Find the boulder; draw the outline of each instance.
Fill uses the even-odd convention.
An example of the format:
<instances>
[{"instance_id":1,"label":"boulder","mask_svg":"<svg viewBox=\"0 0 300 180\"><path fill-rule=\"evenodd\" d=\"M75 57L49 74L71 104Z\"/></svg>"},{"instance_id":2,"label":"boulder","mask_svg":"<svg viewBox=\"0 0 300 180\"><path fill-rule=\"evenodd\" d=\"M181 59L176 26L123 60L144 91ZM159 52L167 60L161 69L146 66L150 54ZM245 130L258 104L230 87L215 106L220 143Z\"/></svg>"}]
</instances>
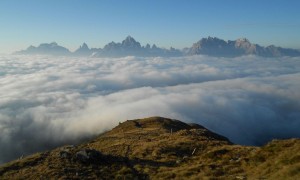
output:
<instances>
[{"instance_id":1,"label":"boulder","mask_svg":"<svg viewBox=\"0 0 300 180\"><path fill-rule=\"evenodd\" d=\"M83 149L79 151L75 154L75 159L81 162L86 163L95 163L102 158L102 154L100 152L93 149Z\"/></svg>"}]
</instances>

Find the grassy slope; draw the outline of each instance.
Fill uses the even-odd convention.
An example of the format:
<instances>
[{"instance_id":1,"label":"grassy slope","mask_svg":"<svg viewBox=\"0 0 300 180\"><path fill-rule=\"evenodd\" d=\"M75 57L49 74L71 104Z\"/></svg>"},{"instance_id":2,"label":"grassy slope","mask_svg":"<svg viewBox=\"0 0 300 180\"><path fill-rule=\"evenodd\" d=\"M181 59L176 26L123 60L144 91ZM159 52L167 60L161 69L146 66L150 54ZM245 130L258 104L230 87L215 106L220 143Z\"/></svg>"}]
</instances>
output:
<instances>
[{"instance_id":1,"label":"grassy slope","mask_svg":"<svg viewBox=\"0 0 300 180\"><path fill-rule=\"evenodd\" d=\"M262 147L251 147L234 145L224 137L211 132L199 125L189 125L181 122L159 117L153 117L144 119L129 121L124 122L110 131L100 135L92 141L76 146L62 147L48 152L38 153L20 160L16 160L0 167L0 179L30 179L34 178L43 179L47 178L62 179L93 179L97 178L108 179L131 179L135 178L144 179L168 179L172 178L179 179L257 179L261 178L272 179L300 179L300 139L280 140L275 140ZM76 153L83 149L95 149L102 155L86 162L82 162L77 158ZM62 157L62 152L67 152L67 157Z\"/></svg>"}]
</instances>

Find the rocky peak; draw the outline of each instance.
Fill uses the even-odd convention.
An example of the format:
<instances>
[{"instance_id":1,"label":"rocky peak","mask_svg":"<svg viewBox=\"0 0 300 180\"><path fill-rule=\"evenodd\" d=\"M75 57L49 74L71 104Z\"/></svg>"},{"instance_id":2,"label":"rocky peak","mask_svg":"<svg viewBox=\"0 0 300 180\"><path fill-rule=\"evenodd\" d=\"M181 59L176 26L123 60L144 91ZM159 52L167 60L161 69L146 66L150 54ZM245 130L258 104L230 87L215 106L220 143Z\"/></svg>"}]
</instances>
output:
<instances>
[{"instance_id":1,"label":"rocky peak","mask_svg":"<svg viewBox=\"0 0 300 180\"><path fill-rule=\"evenodd\" d=\"M129 35L125 38L125 40L123 41L129 42L134 41L132 42L136 42L134 38Z\"/></svg>"},{"instance_id":2,"label":"rocky peak","mask_svg":"<svg viewBox=\"0 0 300 180\"><path fill-rule=\"evenodd\" d=\"M202 42L225 42L225 41L216 37L210 37L210 36L207 38L203 38L199 41Z\"/></svg>"},{"instance_id":3,"label":"rocky peak","mask_svg":"<svg viewBox=\"0 0 300 180\"><path fill-rule=\"evenodd\" d=\"M80 49L89 49L86 43L83 43L80 47Z\"/></svg>"},{"instance_id":4,"label":"rocky peak","mask_svg":"<svg viewBox=\"0 0 300 180\"><path fill-rule=\"evenodd\" d=\"M118 43L116 43L113 41L109 43L104 46L104 49L107 50L115 50L119 48L120 44Z\"/></svg>"},{"instance_id":5,"label":"rocky peak","mask_svg":"<svg viewBox=\"0 0 300 180\"><path fill-rule=\"evenodd\" d=\"M152 49L158 49L158 48L154 43L152 46Z\"/></svg>"},{"instance_id":6,"label":"rocky peak","mask_svg":"<svg viewBox=\"0 0 300 180\"><path fill-rule=\"evenodd\" d=\"M125 40L122 41L122 46L125 48L132 48L134 49L141 48L141 47L140 43L135 40L135 39L130 36L127 36Z\"/></svg>"},{"instance_id":7,"label":"rocky peak","mask_svg":"<svg viewBox=\"0 0 300 180\"><path fill-rule=\"evenodd\" d=\"M92 49L89 49L88 45L85 43L83 43L74 53L77 55L86 55L90 54L91 50Z\"/></svg>"},{"instance_id":8,"label":"rocky peak","mask_svg":"<svg viewBox=\"0 0 300 180\"><path fill-rule=\"evenodd\" d=\"M213 47L220 48L222 46L226 46L227 44L227 42L221 39L214 37L210 37L210 36L207 38L203 38L195 44L194 45L195 47L202 48L209 48Z\"/></svg>"},{"instance_id":9,"label":"rocky peak","mask_svg":"<svg viewBox=\"0 0 300 180\"><path fill-rule=\"evenodd\" d=\"M236 40L235 43L235 47L238 48L249 49L252 45L248 39L244 38L240 38Z\"/></svg>"},{"instance_id":10,"label":"rocky peak","mask_svg":"<svg viewBox=\"0 0 300 180\"><path fill-rule=\"evenodd\" d=\"M237 42L241 42L239 43L245 42L250 43L250 41L246 38L240 38L235 41Z\"/></svg>"}]
</instances>

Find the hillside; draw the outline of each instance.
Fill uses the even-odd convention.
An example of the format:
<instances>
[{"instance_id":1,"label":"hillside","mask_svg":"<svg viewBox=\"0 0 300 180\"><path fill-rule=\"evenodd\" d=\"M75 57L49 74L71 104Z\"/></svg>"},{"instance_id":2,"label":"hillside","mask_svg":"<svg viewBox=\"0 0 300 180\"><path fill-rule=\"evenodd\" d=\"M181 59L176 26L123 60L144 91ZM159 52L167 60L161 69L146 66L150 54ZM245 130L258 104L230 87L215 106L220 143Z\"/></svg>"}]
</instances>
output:
<instances>
[{"instance_id":1,"label":"hillside","mask_svg":"<svg viewBox=\"0 0 300 180\"><path fill-rule=\"evenodd\" d=\"M79 145L69 145L45 152L37 153L27 157L22 158L0 166L0 179L97 179L182 179L294 179L300 179L300 139L279 140L275 140L262 147L254 147L235 145L230 142L226 137L216 134L201 126L196 124L187 124L180 121L159 117L152 117L144 119L129 120L119 124L118 126L90 141Z\"/></svg>"}]
</instances>

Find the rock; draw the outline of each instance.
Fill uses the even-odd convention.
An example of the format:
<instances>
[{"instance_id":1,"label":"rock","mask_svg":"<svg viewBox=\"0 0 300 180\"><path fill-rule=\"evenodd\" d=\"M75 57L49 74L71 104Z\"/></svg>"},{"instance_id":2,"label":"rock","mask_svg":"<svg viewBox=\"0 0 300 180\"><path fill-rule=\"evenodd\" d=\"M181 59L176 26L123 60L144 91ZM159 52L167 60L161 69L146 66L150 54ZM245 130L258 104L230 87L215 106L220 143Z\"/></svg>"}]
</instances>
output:
<instances>
[{"instance_id":1,"label":"rock","mask_svg":"<svg viewBox=\"0 0 300 180\"><path fill-rule=\"evenodd\" d=\"M83 149L79 151L75 154L76 161L77 160L84 163L94 163L101 159L102 158L102 154L100 152L93 149Z\"/></svg>"},{"instance_id":2,"label":"rock","mask_svg":"<svg viewBox=\"0 0 300 180\"><path fill-rule=\"evenodd\" d=\"M59 153L59 157L62 158L71 158L71 156L72 156L70 152L74 147L74 145L69 145L65 146L59 149L61 150Z\"/></svg>"},{"instance_id":3,"label":"rock","mask_svg":"<svg viewBox=\"0 0 300 180\"><path fill-rule=\"evenodd\" d=\"M59 154L60 157L63 158L70 158L71 156L71 154L69 152L65 151L60 151Z\"/></svg>"},{"instance_id":4,"label":"rock","mask_svg":"<svg viewBox=\"0 0 300 180\"><path fill-rule=\"evenodd\" d=\"M184 157L181 159L186 160L188 159L188 156L182 156Z\"/></svg>"}]
</instances>

